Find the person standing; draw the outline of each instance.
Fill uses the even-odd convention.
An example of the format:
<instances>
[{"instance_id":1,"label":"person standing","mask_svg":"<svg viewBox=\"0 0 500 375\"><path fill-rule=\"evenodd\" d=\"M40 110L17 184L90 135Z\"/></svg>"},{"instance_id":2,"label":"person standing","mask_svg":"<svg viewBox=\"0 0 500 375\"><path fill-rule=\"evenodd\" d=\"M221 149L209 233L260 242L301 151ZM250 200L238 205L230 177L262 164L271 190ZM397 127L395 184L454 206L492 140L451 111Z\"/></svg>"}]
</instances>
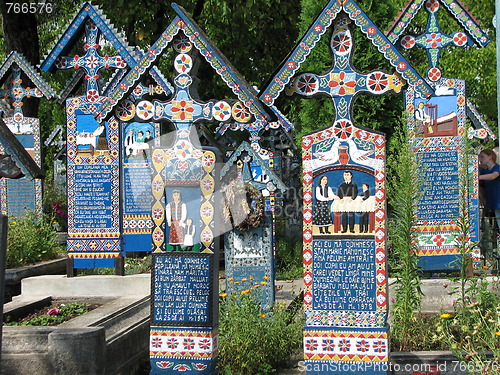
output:
<instances>
[{"instance_id":1,"label":"person standing","mask_svg":"<svg viewBox=\"0 0 500 375\"><path fill-rule=\"evenodd\" d=\"M347 170L343 173L344 182L341 183L338 189L337 194L340 199L349 202L355 200L358 194L358 188L356 184L352 180L353 175L351 171ZM355 221L355 212L351 211L342 212L341 217L342 233L346 233L348 229L352 233L354 233Z\"/></svg>"},{"instance_id":2,"label":"person standing","mask_svg":"<svg viewBox=\"0 0 500 375\"><path fill-rule=\"evenodd\" d=\"M187 211L186 204L182 200L182 196L180 190L174 190L172 194L172 201L167 204L166 209L166 214L167 224L170 229L169 238L169 244L173 247L172 251L180 251L182 246L184 242L184 223L187 217Z\"/></svg>"},{"instance_id":3,"label":"person standing","mask_svg":"<svg viewBox=\"0 0 500 375\"><path fill-rule=\"evenodd\" d=\"M322 175L319 180L319 184L315 190L315 210L313 218L313 225L318 226L321 234L332 234L329 230L329 226L333 225L333 221L331 215L330 206L330 202L334 200L336 196L333 191L328 185L328 178L326 175Z\"/></svg>"},{"instance_id":4,"label":"person standing","mask_svg":"<svg viewBox=\"0 0 500 375\"><path fill-rule=\"evenodd\" d=\"M494 211L497 224L497 226L500 230L500 166L496 162L496 155L494 151L490 149L483 149L479 155L479 162L482 167L479 171L479 180L484 182L486 199L485 200L485 208Z\"/></svg>"}]
</instances>

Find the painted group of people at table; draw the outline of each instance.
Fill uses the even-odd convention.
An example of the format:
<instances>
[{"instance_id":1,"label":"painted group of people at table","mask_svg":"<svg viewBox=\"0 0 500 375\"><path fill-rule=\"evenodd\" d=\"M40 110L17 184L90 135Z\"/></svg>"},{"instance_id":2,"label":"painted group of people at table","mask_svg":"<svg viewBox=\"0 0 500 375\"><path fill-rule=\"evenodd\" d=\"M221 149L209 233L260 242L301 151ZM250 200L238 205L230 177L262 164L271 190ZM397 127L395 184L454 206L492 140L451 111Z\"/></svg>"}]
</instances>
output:
<instances>
[{"instance_id":1,"label":"painted group of people at table","mask_svg":"<svg viewBox=\"0 0 500 375\"><path fill-rule=\"evenodd\" d=\"M332 212L335 212L334 205L336 203L343 204L344 207L348 207L350 203L356 200L366 201L370 196L370 189L367 183L362 183L362 189L359 189L357 184L353 180L353 175L351 171L347 170L343 172L343 181L338 187L335 194L333 190L328 184L328 176L324 175L320 176L319 183L315 188L315 208L313 212L313 225L318 226L320 234L332 234L330 228L334 223ZM359 216L359 233L369 233L369 211L356 212L355 209L340 210L340 215L341 233L355 233L356 216Z\"/></svg>"},{"instance_id":2,"label":"painted group of people at table","mask_svg":"<svg viewBox=\"0 0 500 375\"><path fill-rule=\"evenodd\" d=\"M135 134L134 130L130 130L125 138L124 144L126 152L126 156L129 157L140 156L144 158L149 158L150 154L151 142L153 138L150 131L146 129L145 134L141 129Z\"/></svg>"}]
</instances>

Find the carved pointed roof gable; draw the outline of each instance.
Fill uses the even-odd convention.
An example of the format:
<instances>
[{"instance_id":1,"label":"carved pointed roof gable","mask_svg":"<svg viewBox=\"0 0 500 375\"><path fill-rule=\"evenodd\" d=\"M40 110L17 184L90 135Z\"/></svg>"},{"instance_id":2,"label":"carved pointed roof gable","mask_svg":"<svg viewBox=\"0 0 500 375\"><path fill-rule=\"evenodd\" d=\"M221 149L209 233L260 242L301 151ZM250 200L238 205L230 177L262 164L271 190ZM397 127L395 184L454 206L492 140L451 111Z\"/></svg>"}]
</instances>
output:
<instances>
[{"instance_id":1,"label":"carved pointed roof gable","mask_svg":"<svg viewBox=\"0 0 500 375\"><path fill-rule=\"evenodd\" d=\"M269 116L266 110L259 101L254 90L246 81L243 77L222 53L218 48L208 37L205 33L187 13L183 8L172 2L172 7L185 24L183 30L201 54L223 80L226 84L238 98L242 102L247 106L257 119L262 119Z\"/></svg>"},{"instance_id":2,"label":"carved pointed roof gable","mask_svg":"<svg viewBox=\"0 0 500 375\"><path fill-rule=\"evenodd\" d=\"M485 47L490 41L486 33L481 28L478 22L468 10L462 2L458 0L435 0L443 5L457 21L457 22L463 26L464 30L477 46ZM425 3L427 0L409 0L395 19L385 34L393 44L399 41L405 30Z\"/></svg>"},{"instance_id":3,"label":"carved pointed roof gable","mask_svg":"<svg viewBox=\"0 0 500 375\"><path fill-rule=\"evenodd\" d=\"M133 50L118 32L98 7L88 2L84 2L82 6L73 19L66 28L53 48L41 63L40 68L45 71L53 72L57 69L56 62L58 58L66 56L79 41L80 37L85 33L85 23L90 19L96 26L102 35L112 46L123 59L129 67L134 67L136 63Z\"/></svg>"},{"instance_id":4,"label":"carved pointed roof gable","mask_svg":"<svg viewBox=\"0 0 500 375\"><path fill-rule=\"evenodd\" d=\"M186 12L183 8L172 2L173 8L177 15L154 44L139 58L138 66L124 77L116 88L109 93L109 99L103 103L101 111L96 118L99 122L106 119L113 113L114 108L122 99L127 97L148 71L153 68L155 64L176 35L182 30L200 53L238 98L250 111L257 119L265 120L274 115L258 100L255 92L251 87L190 16Z\"/></svg>"},{"instance_id":5,"label":"carved pointed roof gable","mask_svg":"<svg viewBox=\"0 0 500 375\"><path fill-rule=\"evenodd\" d=\"M29 79L35 87L39 89L43 95L48 99L58 97L49 83L47 83L34 66L20 53L16 51L12 51L4 61L0 68L0 86L11 76L12 68L19 68Z\"/></svg>"},{"instance_id":6,"label":"carved pointed roof gable","mask_svg":"<svg viewBox=\"0 0 500 375\"><path fill-rule=\"evenodd\" d=\"M304 35L280 66L259 94L259 98L268 105L273 105L275 100L286 87L318 42L330 27L337 16L341 11L345 12L360 30L383 55L401 76L405 80L414 87L418 96L428 97L434 93L432 89L376 25L370 19L356 2L352 0L330 0Z\"/></svg>"}]
</instances>

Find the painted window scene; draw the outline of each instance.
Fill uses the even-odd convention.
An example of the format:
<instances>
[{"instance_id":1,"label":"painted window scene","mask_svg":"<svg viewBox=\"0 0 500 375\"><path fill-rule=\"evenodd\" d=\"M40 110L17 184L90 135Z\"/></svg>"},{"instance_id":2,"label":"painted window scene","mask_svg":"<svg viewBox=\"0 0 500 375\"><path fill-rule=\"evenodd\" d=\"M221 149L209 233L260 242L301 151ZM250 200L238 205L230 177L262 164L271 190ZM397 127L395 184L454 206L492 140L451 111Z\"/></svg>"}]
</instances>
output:
<instances>
[{"instance_id":1,"label":"painted window scene","mask_svg":"<svg viewBox=\"0 0 500 375\"><path fill-rule=\"evenodd\" d=\"M123 127L123 135L122 133L124 159L126 162L141 161L146 159L150 160L153 147L154 147L154 125L149 123L145 123L133 122Z\"/></svg>"},{"instance_id":2,"label":"painted window scene","mask_svg":"<svg viewBox=\"0 0 500 375\"><path fill-rule=\"evenodd\" d=\"M166 227L166 246L165 250L171 252L200 252L199 234L200 230L200 203L201 191L197 188L180 188L170 187L165 190L167 203L165 207Z\"/></svg>"},{"instance_id":3,"label":"painted window scene","mask_svg":"<svg viewBox=\"0 0 500 375\"><path fill-rule=\"evenodd\" d=\"M333 235L352 234L361 235L372 234L374 230L374 213L375 209L374 184L374 177L370 173L355 169L338 169L318 174L313 181L313 227L313 235Z\"/></svg>"},{"instance_id":4,"label":"painted window scene","mask_svg":"<svg viewBox=\"0 0 500 375\"><path fill-rule=\"evenodd\" d=\"M99 124L91 114L81 114L77 113L76 119L77 135L76 134L77 152L79 156L101 156L109 153L109 150L107 134L107 122L103 122Z\"/></svg>"},{"instance_id":5,"label":"painted window scene","mask_svg":"<svg viewBox=\"0 0 500 375\"><path fill-rule=\"evenodd\" d=\"M457 101L456 90L448 87L440 86L436 91L436 95L427 100L417 99L415 102L415 113L416 127L415 131L418 137L430 137L453 136L457 136L457 127L458 123L457 112Z\"/></svg>"}]
</instances>

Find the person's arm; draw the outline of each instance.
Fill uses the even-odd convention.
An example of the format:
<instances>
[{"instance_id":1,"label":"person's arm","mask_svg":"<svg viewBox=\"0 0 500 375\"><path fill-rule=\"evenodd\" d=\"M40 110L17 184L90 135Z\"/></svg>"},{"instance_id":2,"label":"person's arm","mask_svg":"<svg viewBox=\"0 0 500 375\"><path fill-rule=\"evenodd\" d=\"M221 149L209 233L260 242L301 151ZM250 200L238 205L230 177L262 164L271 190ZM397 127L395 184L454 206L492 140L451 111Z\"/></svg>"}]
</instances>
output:
<instances>
[{"instance_id":1,"label":"person's arm","mask_svg":"<svg viewBox=\"0 0 500 375\"><path fill-rule=\"evenodd\" d=\"M167 204L165 212L167 220L167 224L169 228L171 225L171 205L169 204Z\"/></svg>"},{"instance_id":2,"label":"person's arm","mask_svg":"<svg viewBox=\"0 0 500 375\"><path fill-rule=\"evenodd\" d=\"M351 197L354 201L357 198L358 194L358 189L356 184L354 183L352 183L353 187L352 185L352 193Z\"/></svg>"},{"instance_id":3,"label":"person's arm","mask_svg":"<svg viewBox=\"0 0 500 375\"><path fill-rule=\"evenodd\" d=\"M479 175L479 180L490 181L495 179L500 176L500 172L496 171L494 171L494 172L486 174L483 174Z\"/></svg>"}]
</instances>

